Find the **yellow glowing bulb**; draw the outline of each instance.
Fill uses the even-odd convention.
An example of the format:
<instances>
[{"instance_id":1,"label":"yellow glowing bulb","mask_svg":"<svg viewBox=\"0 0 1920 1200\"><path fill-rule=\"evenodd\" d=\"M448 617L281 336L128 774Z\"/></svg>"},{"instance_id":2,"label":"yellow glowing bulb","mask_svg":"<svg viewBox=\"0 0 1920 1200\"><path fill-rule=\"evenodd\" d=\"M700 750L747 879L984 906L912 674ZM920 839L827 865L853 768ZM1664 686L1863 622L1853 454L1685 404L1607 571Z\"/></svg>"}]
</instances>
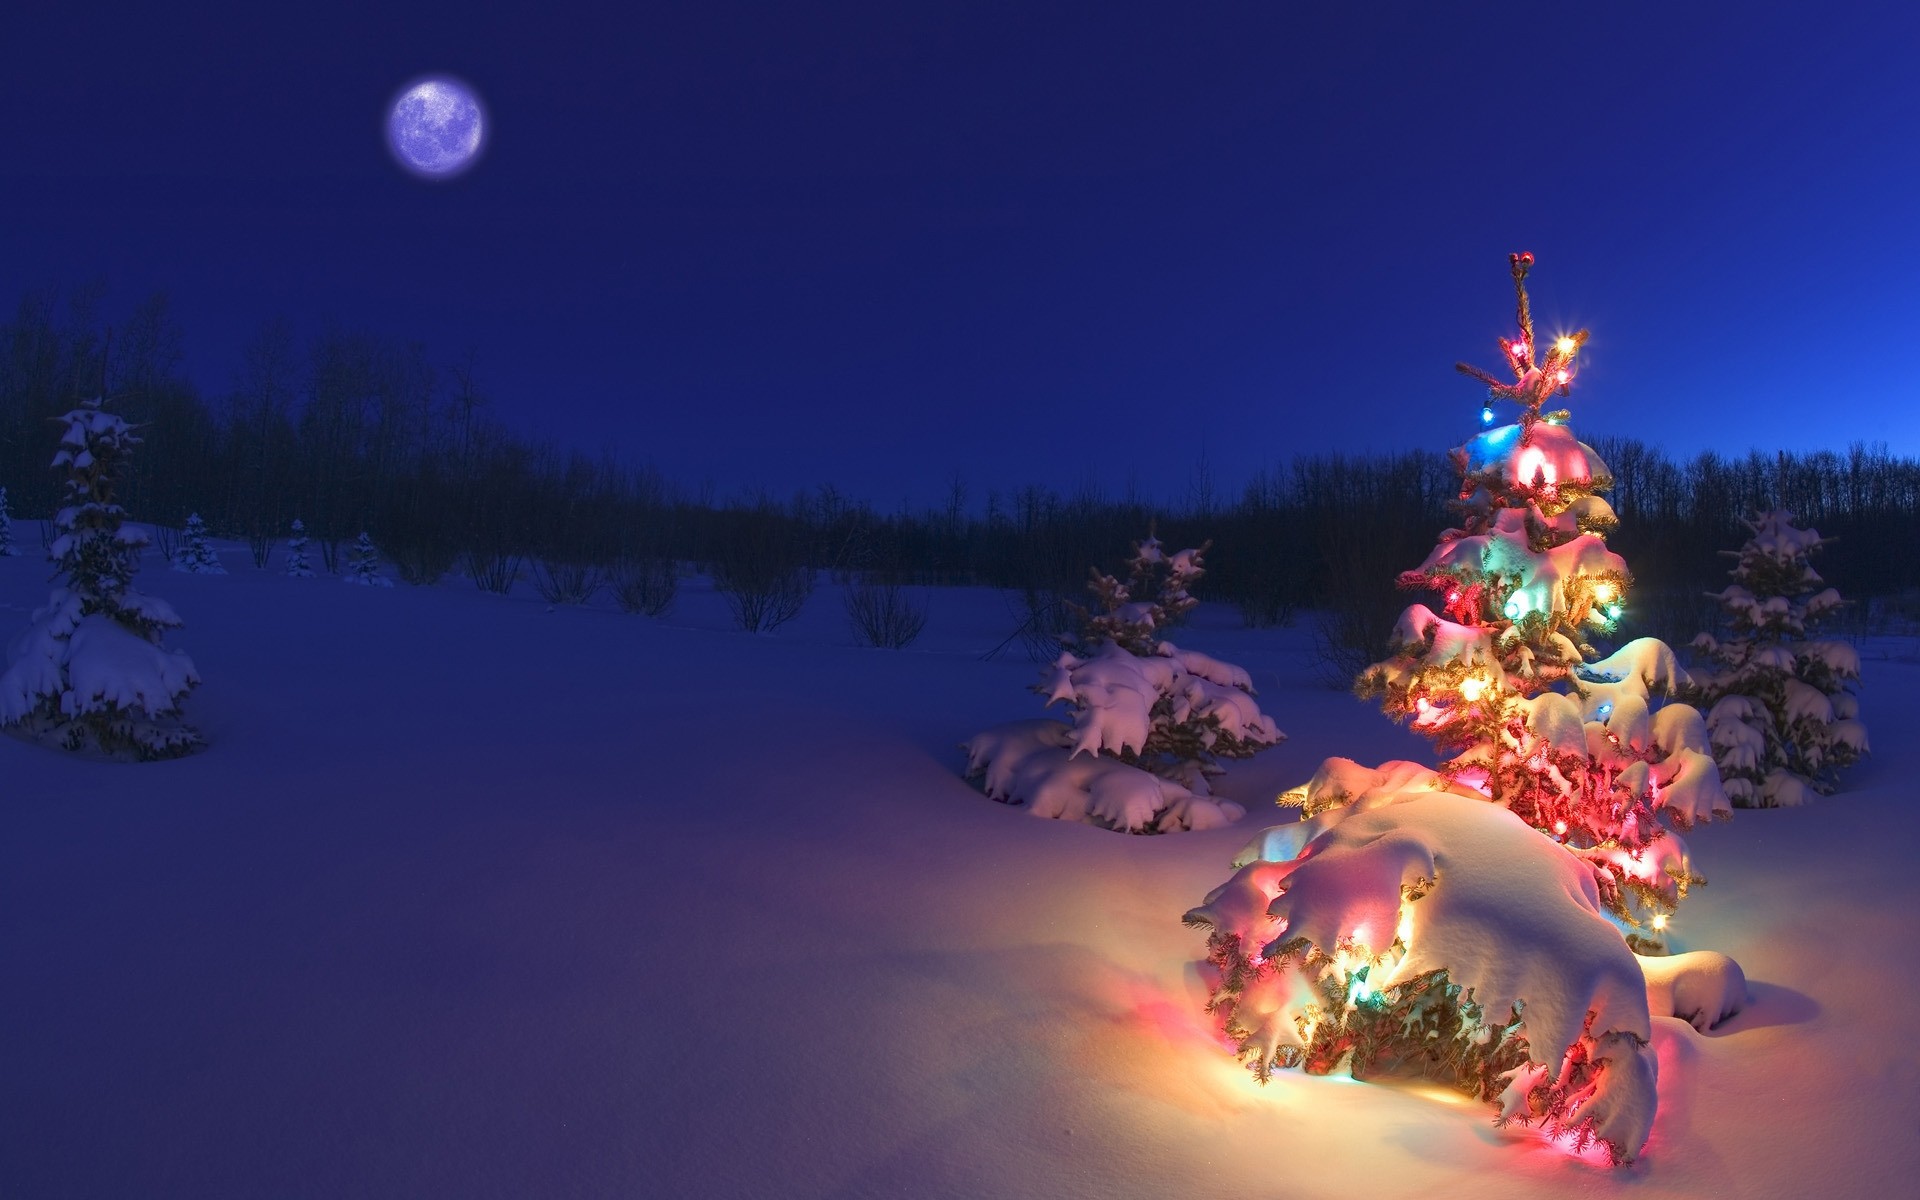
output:
<instances>
[{"instance_id":1,"label":"yellow glowing bulb","mask_svg":"<svg viewBox=\"0 0 1920 1200\"><path fill-rule=\"evenodd\" d=\"M1556 342L1556 348L1557 352L1564 355L1572 353L1576 348L1576 342L1571 336L1562 336Z\"/></svg>"},{"instance_id":2,"label":"yellow glowing bulb","mask_svg":"<svg viewBox=\"0 0 1920 1200\"><path fill-rule=\"evenodd\" d=\"M1483 693L1486 685L1484 680L1470 675L1459 684L1461 696L1470 703L1478 700Z\"/></svg>"},{"instance_id":3,"label":"yellow glowing bulb","mask_svg":"<svg viewBox=\"0 0 1920 1200\"><path fill-rule=\"evenodd\" d=\"M1614 591L1613 585L1606 582L1601 582L1594 585L1592 592L1595 601L1604 602L1612 598Z\"/></svg>"},{"instance_id":4,"label":"yellow glowing bulb","mask_svg":"<svg viewBox=\"0 0 1920 1200\"><path fill-rule=\"evenodd\" d=\"M1659 931L1664 930L1667 925L1667 918L1666 914L1656 914L1652 916L1650 924L1654 930Z\"/></svg>"}]
</instances>

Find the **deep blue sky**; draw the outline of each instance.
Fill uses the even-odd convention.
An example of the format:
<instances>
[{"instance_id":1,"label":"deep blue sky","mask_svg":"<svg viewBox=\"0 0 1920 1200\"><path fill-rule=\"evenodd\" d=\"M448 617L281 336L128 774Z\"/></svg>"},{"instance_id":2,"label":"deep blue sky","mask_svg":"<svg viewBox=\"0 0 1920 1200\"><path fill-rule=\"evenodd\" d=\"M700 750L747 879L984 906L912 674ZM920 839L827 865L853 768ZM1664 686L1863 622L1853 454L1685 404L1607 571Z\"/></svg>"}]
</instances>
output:
<instances>
[{"instance_id":1,"label":"deep blue sky","mask_svg":"<svg viewBox=\"0 0 1920 1200\"><path fill-rule=\"evenodd\" d=\"M156 288L171 293L196 380L221 391L260 318L283 313L306 335L330 322L424 340L440 365L473 346L497 411L515 425L734 487L829 482L880 501L935 499L957 467L975 492L1034 481L1182 492L1203 452L1225 486L1298 450L1442 448L1472 432L1479 395L1450 365L1462 356L1491 367L1511 313L1505 254L1532 249L1540 323L1593 329L1572 408L1582 434L1634 433L1678 452L1877 442L1920 454L1920 385L1911 355L1920 318L1920 21L1895 4L1382 4L636 3L616 17L544 2L519 15L396 1L291 17L276 4L167 6L138 17L79 5L14 5L0 77L0 304L32 285L105 277L122 309ZM407 80L437 70L475 84L494 119L487 159L454 183L423 184L392 164L380 131L386 104Z\"/></svg>"}]
</instances>

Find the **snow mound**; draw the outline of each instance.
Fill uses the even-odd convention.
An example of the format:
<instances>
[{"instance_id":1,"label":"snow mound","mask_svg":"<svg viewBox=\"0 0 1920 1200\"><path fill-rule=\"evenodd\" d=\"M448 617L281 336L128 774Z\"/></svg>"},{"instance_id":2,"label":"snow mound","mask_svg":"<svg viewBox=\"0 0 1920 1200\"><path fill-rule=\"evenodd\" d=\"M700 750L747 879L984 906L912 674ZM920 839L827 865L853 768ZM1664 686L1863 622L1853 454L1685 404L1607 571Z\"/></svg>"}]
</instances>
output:
<instances>
[{"instance_id":1,"label":"snow mound","mask_svg":"<svg viewBox=\"0 0 1920 1200\"><path fill-rule=\"evenodd\" d=\"M1216 828L1238 821L1246 812L1238 803L1195 793L1177 783L1115 759L1080 753L1076 746L1080 737L1072 727L1051 719L1039 718L1002 724L986 730L966 743L968 778L979 778L988 797L1010 804L1026 806L1033 816L1079 822L1131 833L1159 833Z\"/></svg>"},{"instance_id":2,"label":"snow mound","mask_svg":"<svg viewBox=\"0 0 1920 1200\"><path fill-rule=\"evenodd\" d=\"M1504 809L1480 799L1430 789L1369 797L1374 807L1330 809L1315 820L1320 830L1290 858L1250 860L1185 920L1209 931L1209 956L1222 980L1210 1003L1261 1077L1276 1066L1302 1065L1318 1074L1346 1065L1356 1073L1384 1064L1442 1075L1498 1107L1500 1119L1540 1120L1550 1130L1604 1143L1616 1162L1631 1161L1645 1144L1657 1104L1647 993L1640 965L1604 912L1591 867Z\"/></svg>"},{"instance_id":3,"label":"snow mound","mask_svg":"<svg viewBox=\"0 0 1920 1200\"><path fill-rule=\"evenodd\" d=\"M176 721L179 701L201 680L196 668L184 651L170 651L130 631L105 614L80 615L80 599L63 591L36 614L35 619L9 646L9 667L0 677L0 725L24 724L31 733L58 736L72 749L82 748L96 726L116 743L140 747L145 752L174 750L198 744L198 735ZM81 716L102 718L92 725L65 723Z\"/></svg>"},{"instance_id":4,"label":"snow mound","mask_svg":"<svg viewBox=\"0 0 1920 1200\"><path fill-rule=\"evenodd\" d=\"M1650 1013L1678 1017L1703 1033L1739 1012L1751 1001L1744 974L1738 963L1729 956L1713 951L1696 951L1668 956L1639 958L1646 984Z\"/></svg>"}]
</instances>

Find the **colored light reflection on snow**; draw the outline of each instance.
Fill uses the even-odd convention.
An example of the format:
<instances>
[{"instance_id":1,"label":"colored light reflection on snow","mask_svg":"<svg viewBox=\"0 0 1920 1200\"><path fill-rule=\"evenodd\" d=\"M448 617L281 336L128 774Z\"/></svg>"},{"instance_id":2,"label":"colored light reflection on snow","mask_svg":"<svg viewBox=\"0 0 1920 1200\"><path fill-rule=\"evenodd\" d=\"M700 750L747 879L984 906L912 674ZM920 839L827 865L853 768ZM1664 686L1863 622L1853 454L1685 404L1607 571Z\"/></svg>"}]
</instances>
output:
<instances>
[{"instance_id":1,"label":"colored light reflection on snow","mask_svg":"<svg viewBox=\"0 0 1920 1200\"><path fill-rule=\"evenodd\" d=\"M1537 479L1550 486L1557 481L1557 469L1540 446L1529 446L1515 458L1515 476L1520 483L1530 485Z\"/></svg>"}]
</instances>

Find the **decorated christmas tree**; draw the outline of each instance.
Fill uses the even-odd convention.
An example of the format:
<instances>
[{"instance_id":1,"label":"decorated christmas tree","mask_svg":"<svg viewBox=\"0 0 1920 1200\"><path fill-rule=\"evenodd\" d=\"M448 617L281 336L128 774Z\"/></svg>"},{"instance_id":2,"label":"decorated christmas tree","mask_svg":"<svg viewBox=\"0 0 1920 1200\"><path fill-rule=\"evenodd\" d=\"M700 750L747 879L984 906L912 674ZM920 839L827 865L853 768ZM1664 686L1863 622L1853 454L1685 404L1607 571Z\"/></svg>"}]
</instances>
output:
<instances>
[{"instance_id":1,"label":"decorated christmas tree","mask_svg":"<svg viewBox=\"0 0 1920 1200\"><path fill-rule=\"evenodd\" d=\"M1730 799L1745 808L1800 805L1812 794L1832 792L1838 773L1870 749L1852 689L1861 669L1857 652L1846 642L1810 638L1823 620L1843 604L1838 591L1826 585L1808 560L1826 542L1815 530L1797 528L1791 513L1775 509L1745 522L1753 535L1734 556L1733 582L1719 594L1727 625L1720 637L1703 633L1693 643L1715 666L1701 673L1699 683L1714 752Z\"/></svg>"},{"instance_id":2,"label":"decorated christmas tree","mask_svg":"<svg viewBox=\"0 0 1920 1200\"><path fill-rule=\"evenodd\" d=\"M181 543L174 556L173 569L186 573L223 575L227 573L220 563L211 543L207 527L196 511L190 515L182 534Z\"/></svg>"},{"instance_id":3,"label":"decorated christmas tree","mask_svg":"<svg viewBox=\"0 0 1920 1200\"><path fill-rule=\"evenodd\" d=\"M12 543L12 520L7 490L0 486L0 557L15 556L20 552Z\"/></svg>"},{"instance_id":4,"label":"decorated christmas tree","mask_svg":"<svg viewBox=\"0 0 1920 1200\"><path fill-rule=\"evenodd\" d=\"M1090 585L1095 603L1076 610L1079 629L1035 690L1071 711L1071 724L1043 718L988 729L967 743L969 776L980 776L988 796L1028 807L1037 816L1074 820L1142 834L1219 826L1245 815L1238 803L1212 796L1210 781L1223 770L1220 760L1247 757L1285 737L1259 708L1245 670L1161 640L1197 603L1188 589L1204 572L1202 547L1167 555L1154 536L1136 544L1127 583L1096 570Z\"/></svg>"},{"instance_id":5,"label":"decorated christmas tree","mask_svg":"<svg viewBox=\"0 0 1920 1200\"><path fill-rule=\"evenodd\" d=\"M185 754L201 745L200 735L180 719L179 704L200 678L187 655L160 646L165 632L182 624L167 602L138 593L130 584L147 534L126 524L113 490L138 439L124 420L105 411L95 399L64 415L64 431L53 466L66 469L65 502L55 516L49 556L58 565L64 580L10 648L8 669L0 677L0 724L73 749L147 759Z\"/></svg>"},{"instance_id":6,"label":"decorated christmas tree","mask_svg":"<svg viewBox=\"0 0 1920 1200\"><path fill-rule=\"evenodd\" d=\"M343 581L352 584L381 587L393 587L392 580L380 572L380 556L368 533L362 531L351 548L351 556Z\"/></svg>"},{"instance_id":7,"label":"decorated christmas tree","mask_svg":"<svg viewBox=\"0 0 1920 1200\"><path fill-rule=\"evenodd\" d=\"M296 518L292 521L291 532L287 545L285 572L288 577L308 578L314 576L307 549L308 541L303 522Z\"/></svg>"},{"instance_id":8,"label":"decorated christmas tree","mask_svg":"<svg viewBox=\"0 0 1920 1200\"><path fill-rule=\"evenodd\" d=\"M1482 434L1456 452L1461 522L1401 584L1436 596L1407 609L1395 631L1396 653L1364 672L1357 689L1437 743L1440 767L1327 759L1311 781L1280 798L1303 809L1302 821L1266 830L1233 861L1239 871L1185 918L1208 933L1212 1011L1257 1076L1294 1065L1312 1073L1411 1073L1445 1081L1495 1105L1497 1121L1534 1123L1577 1146L1601 1144L1615 1163L1631 1161L1644 1146L1658 1101L1649 1016L1682 1015L1704 1028L1738 1010L1748 997L1738 964L1712 953L1640 959L1633 950L1663 952L1669 915L1694 879L1684 845L1670 827L1729 812L1699 712L1670 699L1687 681L1665 644L1641 638L1603 655L1595 646L1619 621L1631 575L1603 539L1616 520L1601 495L1611 482L1605 465L1545 403L1567 393L1585 331L1537 345L1525 286L1532 256L1512 256L1519 331L1501 343L1513 380L1461 366L1490 387ZM1496 402L1518 405L1518 420L1495 428Z\"/></svg>"},{"instance_id":9,"label":"decorated christmas tree","mask_svg":"<svg viewBox=\"0 0 1920 1200\"><path fill-rule=\"evenodd\" d=\"M1445 531L1425 562L1399 579L1403 587L1433 593L1440 610L1418 602L1406 610L1394 632L1395 654L1364 672L1357 689L1436 744L1442 773L1483 793L1593 865L1605 905L1638 948L1659 948L1669 917L1694 879L1684 845L1671 829L1730 812L1700 713L1672 699L1689 681L1670 648L1653 638L1634 639L1603 656L1593 645L1616 629L1631 581L1626 563L1605 545L1616 516L1601 495L1612 485L1607 465L1570 431L1565 410L1546 411L1547 403L1569 393L1586 330L1537 342L1526 285L1531 255L1513 255L1510 268L1518 299L1516 335L1500 340L1510 381L1463 363L1456 369L1488 385L1483 432L1451 455L1463 482L1456 506L1462 524ZM1494 426L1502 403L1518 407L1517 421Z\"/></svg>"}]
</instances>

